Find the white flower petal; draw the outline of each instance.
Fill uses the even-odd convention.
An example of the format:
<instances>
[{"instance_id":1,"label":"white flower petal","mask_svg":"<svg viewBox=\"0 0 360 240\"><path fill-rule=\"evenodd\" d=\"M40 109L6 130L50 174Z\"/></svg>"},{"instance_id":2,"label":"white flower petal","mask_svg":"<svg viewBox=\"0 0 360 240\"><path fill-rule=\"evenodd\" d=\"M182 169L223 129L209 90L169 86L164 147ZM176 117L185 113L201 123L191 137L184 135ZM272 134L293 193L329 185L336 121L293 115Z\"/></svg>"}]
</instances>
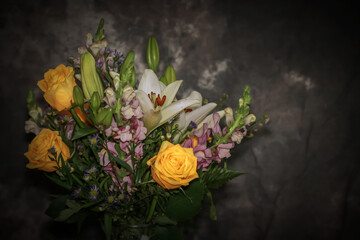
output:
<instances>
[{"instance_id":1,"label":"white flower petal","mask_svg":"<svg viewBox=\"0 0 360 240\"><path fill-rule=\"evenodd\" d=\"M138 87L138 90L141 90L147 94L149 94L152 92L156 94L157 95L161 93L161 86L160 86L158 78L154 72L150 69L145 69L144 74L143 74Z\"/></svg>"},{"instance_id":2,"label":"white flower petal","mask_svg":"<svg viewBox=\"0 0 360 240\"><path fill-rule=\"evenodd\" d=\"M190 123L192 121L196 123L197 124L198 124L218 105L215 103L210 103L196 109L191 112L186 113L186 118L185 127L187 127Z\"/></svg>"},{"instance_id":3,"label":"white flower petal","mask_svg":"<svg viewBox=\"0 0 360 240\"><path fill-rule=\"evenodd\" d=\"M171 104L173 101L179 88L182 83L182 80L179 80L172 83L167 86L166 87L161 94L161 98L162 96L166 96L166 99L162 107L164 108Z\"/></svg>"},{"instance_id":4,"label":"white flower petal","mask_svg":"<svg viewBox=\"0 0 360 240\"><path fill-rule=\"evenodd\" d=\"M150 100L147 94L143 91L139 90L135 90L136 97L139 101L140 102L140 106L144 114L145 114L151 110L154 111L154 106Z\"/></svg>"},{"instance_id":5,"label":"white flower petal","mask_svg":"<svg viewBox=\"0 0 360 240\"><path fill-rule=\"evenodd\" d=\"M166 86L163 82L159 81L159 84L162 92L166 87Z\"/></svg>"},{"instance_id":6,"label":"white flower petal","mask_svg":"<svg viewBox=\"0 0 360 240\"><path fill-rule=\"evenodd\" d=\"M200 103L192 106L191 107L192 109L196 108L201 107L202 101L202 96L199 92L195 91L192 91L188 97L184 99L192 99L200 101L198 102Z\"/></svg>"},{"instance_id":7,"label":"white flower petal","mask_svg":"<svg viewBox=\"0 0 360 240\"><path fill-rule=\"evenodd\" d=\"M161 118L159 122L156 126L151 129L147 129L149 130L148 133L152 132L151 131L165 123L172 118L175 117L175 116L186 108L194 104L198 104L198 101L196 100L189 100L183 99L173 103L167 107L162 109L160 112L161 114Z\"/></svg>"},{"instance_id":8,"label":"white flower petal","mask_svg":"<svg viewBox=\"0 0 360 240\"><path fill-rule=\"evenodd\" d=\"M173 103L167 107L161 110L161 115L162 117L159 124L161 125L182 111L186 108L194 104L198 104L198 101L196 100L192 100L182 99Z\"/></svg>"}]
</instances>

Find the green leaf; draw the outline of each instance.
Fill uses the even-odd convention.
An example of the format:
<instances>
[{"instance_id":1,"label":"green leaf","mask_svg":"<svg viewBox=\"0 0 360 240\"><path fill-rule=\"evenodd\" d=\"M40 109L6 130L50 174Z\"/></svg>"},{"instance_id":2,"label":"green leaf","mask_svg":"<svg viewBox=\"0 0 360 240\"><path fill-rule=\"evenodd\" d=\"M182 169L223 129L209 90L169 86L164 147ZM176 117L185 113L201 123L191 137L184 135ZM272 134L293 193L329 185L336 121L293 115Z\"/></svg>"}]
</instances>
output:
<instances>
[{"instance_id":1,"label":"green leaf","mask_svg":"<svg viewBox=\"0 0 360 240\"><path fill-rule=\"evenodd\" d=\"M184 238L182 233L177 227L173 226L169 227L157 226L155 229L155 231L157 235L160 240L169 240L167 239L176 240L183 240Z\"/></svg>"},{"instance_id":2,"label":"green leaf","mask_svg":"<svg viewBox=\"0 0 360 240\"><path fill-rule=\"evenodd\" d=\"M154 223L161 225L176 225L177 223L177 222L171 219L165 215L159 215L161 216L156 216L158 217L154 218Z\"/></svg>"},{"instance_id":3,"label":"green leaf","mask_svg":"<svg viewBox=\"0 0 360 240\"><path fill-rule=\"evenodd\" d=\"M104 216L104 225L106 238L107 240L111 240L112 224L112 218L111 214L107 213L105 213Z\"/></svg>"},{"instance_id":4,"label":"green leaf","mask_svg":"<svg viewBox=\"0 0 360 240\"><path fill-rule=\"evenodd\" d=\"M111 158L112 158L123 167L132 173L133 173L133 169L131 168L129 164L128 164L124 161L116 157L111 154L109 154Z\"/></svg>"},{"instance_id":5,"label":"green leaf","mask_svg":"<svg viewBox=\"0 0 360 240\"><path fill-rule=\"evenodd\" d=\"M208 188L213 188L217 189L232 179L236 177L244 174L237 171L226 169L218 165L213 165L214 167L209 168L207 172L205 172L202 176L202 182L204 182Z\"/></svg>"},{"instance_id":6,"label":"green leaf","mask_svg":"<svg viewBox=\"0 0 360 240\"><path fill-rule=\"evenodd\" d=\"M66 202L66 206L67 206L72 209L77 210L81 209L81 205L79 204L74 200L72 200L68 199Z\"/></svg>"},{"instance_id":7,"label":"green leaf","mask_svg":"<svg viewBox=\"0 0 360 240\"><path fill-rule=\"evenodd\" d=\"M80 128L76 130L74 136L72 137L72 141L83 137L98 132L98 130L94 128Z\"/></svg>"},{"instance_id":8,"label":"green leaf","mask_svg":"<svg viewBox=\"0 0 360 240\"><path fill-rule=\"evenodd\" d=\"M57 217L56 216L55 221L61 221L59 222L65 221L69 218L74 214L78 212L81 209L74 209L68 208L66 209L61 211Z\"/></svg>"},{"instance_id":9,"label":"green leaf","mask_svg":"<svg viewBox=\"0 0 360 240\"><path fill-rule=\"evenodd\" d=\"M216 210L213 200L211 192L208 189L207 193L208 194L206 194L210 201L210 219L216 221L217 219Z\"/></svg>"},{"instance_id":10,"label":"green leaf","mask_svg":"<svg viewBox=\"0 0 360 240\"><path fill-rule=\"evenodd\" d=\"M184 192L180 192L177 194L170 196L166 206L165 212L167 216L175 220L180 221L186 221L194 217L200 210L202 203L204 192L204 187L202 183L198 180L196 180L189 185Z\"/></svg>"},{"instance_id":11,"label":"green leaf","mask_svg":"<svg viewBox=\"0 0 360 240\"><path fill-rule=\"evenodd\" d=\"M72 188L72 186L66 182L61 181L59 178L59 176L54 174L54 175L45 174L46 177L48 178L56 184L68 190L71 190Z\"/></svg>"},{"instance_id":12,"label":"green leaf","mask_svg":"<svg viewBox=\"0 0 360 240\"><path fill-rule=\"evenodd\" d=\"M69 196L68 195L64 195L62 196L61 196L52 201L49 206L45 212L48 216L52 218L56 218L62 210L67 209L66 202L69 198Z\"/></svg>"}]
</instances>

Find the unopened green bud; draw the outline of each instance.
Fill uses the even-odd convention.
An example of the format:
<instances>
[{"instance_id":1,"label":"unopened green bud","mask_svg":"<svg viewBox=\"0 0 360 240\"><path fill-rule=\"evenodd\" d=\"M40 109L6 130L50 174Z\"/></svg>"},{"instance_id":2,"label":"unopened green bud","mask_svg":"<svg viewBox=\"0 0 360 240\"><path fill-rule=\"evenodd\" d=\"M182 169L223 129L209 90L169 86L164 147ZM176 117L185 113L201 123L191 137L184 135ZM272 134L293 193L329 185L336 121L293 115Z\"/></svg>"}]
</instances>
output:
<instances>
[{"instance_id":1,"label":"unopened green bud","mask_svg":"<svg viewBox=\"0 0 360 240\"><path fill-rule=\"evenodd\" d=\"M96 113L95 119L96 123L100 125L104 125L105 127L109 127L112 121L113 113L111 108L101 108L97 114Z\"/></svg>"},{"instance_id":2,"label":"unopened green bud","mask_svg":"<svg viewBox=\"0 0 360 240\"><path fill-rule=\"evenodd\" d=\"M165 83L163 84L167 86L167 80L165 76L161 76L159 80L160 82Z\"/></svg>"},{"instance_id":3,"label":"unopened green bud","mask_svg":"<svg viewBox=\"0 0 360 240\"><path fill-rule=\"evenodd\" d=\"M150 37L148 41L147 49L146 53L146 57L147 63L150 69L152 69L156 74L159 61L159 50L157 42L155 38L154 37Z\"/></svg>"},{"instance_id":4,"label":"unopened green bud","mask_svg":"<svg viewBox=\"0 0 360 240\"><path fill-rule=\"evenodd\" d=\"M132 51L130 51L125 58L124 61L121 66L120 71L120 76L121 80L126 82L130 82L132 78L132 71L134 71L134 65L135 53Z\"/></svg>"},{"instance_id":5,"label":"unopened green bud","mask_svg":"<svg viewBox=\"0 0 360 240\"><path fill-rule=\"evenodd\" d=\"M95 61L95 60L91 53L87 52L81 56L81 76L82 88L86 99L90 99L93 93L97 91L98 92L101 99L104 97L103 88L100 78L96 70Z\"/></svg>"},{"instance_id":6,"label":"unopened green bud","mask_svg":"<svg viewBox=\"0 0 360 240\"><path fill-rule=\"evenodd\" d=\"M84 104L84 99L82 91L80 87L76 85L75 87L74 85L73 91L73 95L74 101L76 105L82 107Z\"/></svg>"},{"instance_id":7,"label":"unopened green bud","mask_svg":"<svg viewBox=\"0 0 360 240\"><path fill-rule=\"evenodd\" d=\"M99 94L97 91L93 93L89 102L91 109L95 112L99 109L101 101L100 98Z\"/></svg>"},{"instance_id":8,"label":"unopened green bud","mask_svg":"<svg viewBox=\"0 0 360 240\"><path fill-rule=\"evenodd\" d=\"M239 107L243 106L244 104L244 100L245 99L241 98L239 100Z\"/></svg>"},{"instance_id":9,"label":"unopened green bud","mask_svg":"<svg viewBox=\"0 0 360 240\"><path fill-rule=\"evenodd\" d=\"M135 87L136 83L136 75L135 68L133 68L131 72L131 77L129 81L130 85L133 87Z\"/></svg>"},{"instance_id":10,"label":"unopened green bud","mask_svg":"<svg viewBox=\"0 0 360 240\"><path fill-rule=\"evenodd\" d=\"M34 108L36 108L35 98L34 95L33 90L30 90L28 93L27 100L26 98L27 103L27 107L29 111L30 110Z\"/></svg>"},{"instance_id":11,"label":"unopened green bud","mask_svg":"<svg viewBox=\"0 0 360 240\"><path fill-rule=\"evenodd\" d=\"M165 71L165 74L164 74L166 78L167 81L168 82L163 84L167 85L171 84L171 83L176 81L176 77L174 69L172 66L168 66Z\"/></svg>"}]
</instances>

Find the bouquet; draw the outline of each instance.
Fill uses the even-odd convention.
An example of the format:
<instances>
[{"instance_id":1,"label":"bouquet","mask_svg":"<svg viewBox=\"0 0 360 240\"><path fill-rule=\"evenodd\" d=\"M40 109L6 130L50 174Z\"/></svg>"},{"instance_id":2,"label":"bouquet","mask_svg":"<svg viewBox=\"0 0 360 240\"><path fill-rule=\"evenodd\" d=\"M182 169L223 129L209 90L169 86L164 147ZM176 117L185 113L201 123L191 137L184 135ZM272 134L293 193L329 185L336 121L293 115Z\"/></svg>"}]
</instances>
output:
<instances>
[{"instance_id":1,"label":"bouquet","mask_svg":"<svg viewBox=\"0 0 360 240\"><path fill-rule=\"evenodd\" d=\"M224 96L216 111L217 104L207 102L199 92L194 91L188 96L181 99L176 96L183 81L177 80L173 66L168 66L162 75L158 74L159 51L156 39L151 36L148 41L146 59L148 66L137 85L134 63L135 53L131 51L125 55L118 51L110 49L104 35L104 21L101 20L95 35L87 34L86 46L78 47L79 57L69 58L69 66L61 65L47 71L37 85L42 90L47 106L42 108L36 103L33 91L28 92L27 103L30 119L25 122L25 131L36 135L30 144L25 156L28 160L26 167L30 169L37 169L45 172L46 177L64 190L52 195L53 199L46 213L57 221L82 224L88 218L99 219L107 239L166 239L170 237L181 238L184 224L194 218L201 208L205 197L210 201L210 218L216 221L216 213L211 192L242 173L227 168L226 162L230 156L230 150L244 138L251 136L256 119L255 115L249 113L250 91L246 85L235 111L228 107L222 110ZM266 116L258 125L268 121Z\"/></svg>"}]
</instances>

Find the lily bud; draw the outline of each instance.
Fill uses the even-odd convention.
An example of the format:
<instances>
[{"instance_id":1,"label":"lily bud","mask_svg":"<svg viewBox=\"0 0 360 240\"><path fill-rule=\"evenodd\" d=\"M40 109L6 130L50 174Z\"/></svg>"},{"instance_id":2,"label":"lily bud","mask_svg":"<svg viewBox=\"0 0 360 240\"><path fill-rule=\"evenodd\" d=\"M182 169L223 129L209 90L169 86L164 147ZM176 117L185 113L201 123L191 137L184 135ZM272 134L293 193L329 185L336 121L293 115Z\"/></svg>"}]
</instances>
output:
<instances>
[{"instance_id":1,"label":"lily bud","mask_svg":"<svg viewBox=\"0 0 360 240\"><path fill-rule=\"evenodd\" d=\"M134 71L134 61L135 55L133 51L130 51L125 58L124 61L121 66L120 71L120 77L122 81L130 82L132 78L132 71Z\"/></svg>"},{"instance_id":2,"label":"lily bud","mask_svg":"<svg viewBox=\"0 0 360 240\"><path fill-rule=\"evenodd\" d=\"M250 114L244 118L244 121L245 125L249 125L254 122L256 121L256 116L254 114Z\"/></svg>"},{"instance_id":3,"label":"lily bud","mask_svg":"<svg viewBox=\"0 0 360 240\"><path fill-rule=\"evenodd\" d=\"M159 61L159 50L157 42L155 38L154 37L150 37L148 41L147 49L146 53L146 57L147 63L150 69L152 69L156 74Z\"/></svg>"},{"instance_id":4,"label":"lily bud","mask_svg":"<svg viewBox=\"0 0 360 240\"><path fill-rule=\"evenodd\" d=\"M96 113L95 119L96 123L100 125L104 125L105 127L109 127L112 121L113 113L111 108L101 108L97 114Z\"/></svg>"},{"instance_id":5,"label":"lily bud","mask_svg":"<svg viewBox=\"0 0 360 240\"><path fill-rule=\"evenodd\" d=\"M28 110L33 109L31 108L36 108L35 98L34 95L33 90L30 90L28 93L28 95L26 100L27 102L27 106Z\"/></svg>"},{"instance_id":6,"label":"lily bud","mask_svg":"<svg viewBox=\"0 0 360 240\"><path fill-rule=\"evenodd\" d=\"M92 112L96 112L99 109L101 101L98 92L94 92L91 97L90 102L89 100L90 108L94 111Z\"/></svg>"},{"instance_id":7,"label":"lily bud","mask_svg":"<svg viewBox=\"0 0 360 240\"><path fill-rule=\"evenodd\" d=\"M233 112L232 108L228 107L224 109L225 113L226 123L228 125L233 122L234 118L233 116Z\"/></svg>"},{"instance_id":8,"label":"lily bud","mask_svg":"<svg viewBox=\"0 0 360 240\"><path fill-rule=\"evenodd\" d=\"M165 83L163 84L167 86L167 80L165 76L161 76L159 80L160 82Z\"/></svg>"},{"instance_id":9,"label":"lily bud","mask_svg":"<svg viewBox=\"0 0 360 240\"><path fill-rule=\"evenodd\" d=\"M74 101L76 105L82 107L84 104L84 99L82 91L80 87L76 85L75 87L74 85L73 91L73 95Z\"/></svg>"},{"instance_id":10,"label":"lily bud","mask_svg":"<svg viewBox=\"0 0 360 240\"><path fill-rule=\"evenodd\" d=\"M96 70L95 61L94 57L88 51L81 56L81 66L82 88L86 99L90 99L93 93L97 91L101 99L104 97L103 88L100 78Z\"/></svg>"},{"instance_id":11,"label":"lily bud","mask_svg":"<svg viewBox=\"0 0 360 240\"><path fill-rule=\"evenodd\" d=\"M106 98L108 102L109 106L113 106L116 100L116 94L112 88L108 88L103 92L105 92Z\"/></svg>"},{"instance_id":12,"label":"lily bud","mask_svg":"<svg viewBox=\"0 0 360 240\"><path fill-rule=\"evenodd\" d=\"M135 87L136 83L136 74L134 66L131 72L131 76L129 80L130 85L133 87Z\"/></svg>"},{"instance_id":13,"label":"lily bud","mask_svg":"<svg viewBox=\"0 0 360 240\"><path fill-rule=\"evenodd\" d=\"M166 86L170 84L175 81L176 81L176 77L174 69L172 66L168 66L165 71L165 75L164 73L166 79L166 83L164 83Z\"/></svg>"}]
</instances>

